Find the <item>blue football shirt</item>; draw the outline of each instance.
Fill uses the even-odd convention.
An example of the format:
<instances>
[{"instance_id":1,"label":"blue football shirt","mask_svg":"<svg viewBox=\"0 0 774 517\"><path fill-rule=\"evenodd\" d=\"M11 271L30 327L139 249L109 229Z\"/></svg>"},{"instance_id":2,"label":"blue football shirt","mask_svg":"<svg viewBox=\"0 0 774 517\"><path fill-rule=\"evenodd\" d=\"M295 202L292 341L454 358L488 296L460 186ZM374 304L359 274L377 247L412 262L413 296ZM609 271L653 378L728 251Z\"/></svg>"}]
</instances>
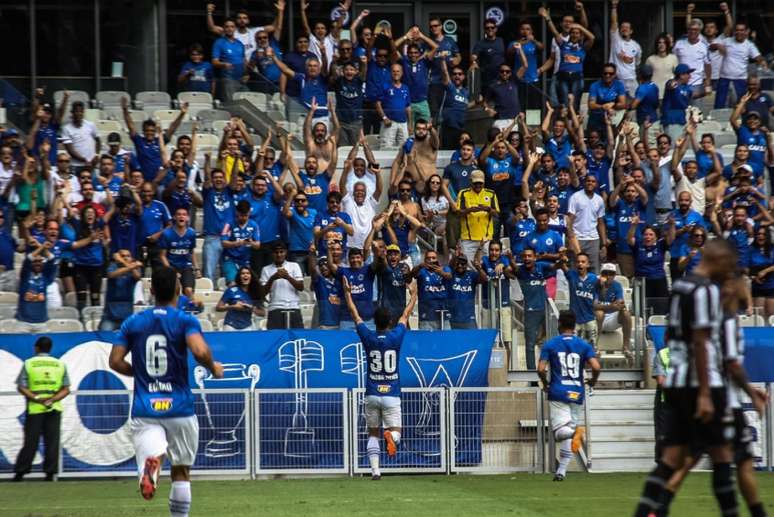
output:
<instances>
[{"instance_id":1,"label":"blue football shirt","mask_svg":"<svg viewBox=\"0 0 774 517\"><path fill-rule=\"evenodd\" d=\"M400 350L406 331L405 325L399 324L393 329L388 332L376 332L368 328L364 323L359 323L356 329L366 353L367 363L366 396L400 396L400 385L399 368Z\"/></svg>"}]
</instances>

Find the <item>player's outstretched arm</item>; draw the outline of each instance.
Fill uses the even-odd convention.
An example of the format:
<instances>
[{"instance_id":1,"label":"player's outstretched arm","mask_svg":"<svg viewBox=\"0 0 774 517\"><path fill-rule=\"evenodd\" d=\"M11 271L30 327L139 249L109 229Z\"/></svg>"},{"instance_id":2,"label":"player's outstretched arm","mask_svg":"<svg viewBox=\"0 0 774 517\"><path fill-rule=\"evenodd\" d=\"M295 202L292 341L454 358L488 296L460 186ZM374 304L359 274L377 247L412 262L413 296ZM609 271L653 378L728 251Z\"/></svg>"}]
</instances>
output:
<instances>
[{"instance_id":1,"label":"player's outstretched arm","mask_svg":"<svg viewBox=\"0 0 774 517\"><path fill-rule=\"evenodd\" d=\"M410 299L405 308L404 311L398 321L399 324L407 325L409 318L413 311L415 305L417 301L418 294L416 289L411 291L411 295Z\"/></svg>"},{"instance_id":2,"label":"player's outstretched arm","mask_svg":"<svg viewBox=\"0 0 774 517\"><path fill-rule=\"evenodd\" d=\"M542 389L546 390L549 384L547 373L549 364L548 360L544 359L540 359L538 363L537 370L538 377L540 378L542 385Z\"/></svg>"},{"instance_id":3,"label":"player's outstretched arm","mask_svg":"<svg viewBox=\"0 0 774 517\"><path fill-rule=\"evenodd\" d=\"M111 369L125 376L133 376L133 371L132 366L125 358L128 353L127 347L118 345L114 345L111 350L109 358L109 365Z\"/></svg>"},{"instance_id":4,"label":"player's outstretched arm","mask_svg":"<svg viewBox=\"0 0 774 517\"><path fill-rule=\"evenodd\" d=\"M345 298L346 303L349 311L355 324L358 325L363 322L363 319L361 318L352 298L351 291L351 287L346 277L342 276L343 287Z\"/></svg>"},{"instance_id":5,"label":"player's outstretched arm","mask_svg":"<svg viewBox=\"0 0 774 517\"><path fill-rule=\"evenodd\" d=\"M598 379L601 372L601 365L596 357L592 357L588 361L592 371L592 377L586 382L592 387L596 385Z\"/></svg>"},{"instance_id":6,"label":"player's outstretched arm","mask_svg":"<svg viewBox=\"0 0 774 517\"><path fill-rule=\"evenodd\" d=\"M214 378L223 378L223 368L221 363L213 360L210 348L209 347L200 333L195 333L187 335L186 339L187 345L197 362L209 370Z\"/></svg>"}]
</instances>

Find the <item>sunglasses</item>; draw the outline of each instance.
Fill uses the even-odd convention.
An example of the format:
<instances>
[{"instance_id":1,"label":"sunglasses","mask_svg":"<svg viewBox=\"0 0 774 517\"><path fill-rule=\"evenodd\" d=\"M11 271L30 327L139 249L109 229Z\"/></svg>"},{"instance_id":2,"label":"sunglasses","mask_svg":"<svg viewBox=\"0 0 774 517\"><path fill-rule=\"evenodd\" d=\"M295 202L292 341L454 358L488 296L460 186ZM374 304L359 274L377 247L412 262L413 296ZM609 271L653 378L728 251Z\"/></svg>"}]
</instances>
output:
<instances>
[{"instance_id":1,"label":"sunglasses","mask_svg":"<svg viewBox=\"0 0 774 517\"><path fill-rule=\"evenodd\" d=\"M429 27L434 28L442 27L441 26L441 24L430 24Z\"/></svg>"},{"instance_id":2,"label":"sunglasses","mask_svg":"<svg viewBox=\"0 0 774 517\"><path fill-rule=\"evenodd\" d=\"M485 26L485 30L494 30L497 28L494 26Z\"/></svg>"},{"instance_id":3,"label":"sunglasses","mask_svg":"<svg viewBox=\"0 0 774 517\"><path fill-rule=\"evenodd\" d=\"M297 44L308 44L309 42L309 40L305 39L299 39L301 40L297 40Z\"/></svg>"},{"instance_id":4,"label":"sunglasses","mask_svg":"<svg viewBox=\"0 0 774 517\"><path fill-rule=\"evenodd\" d=\"M462 72L455 72L451 75L456 76L464 76L464 73Z\"/></svg>"},{"instance_id":5,"label":"sunglasses","mask_svg":"<svg viewBox=\"0 0 774 517\"><path fill-rule=\"evenodd\" d=\"M293 202L300 203L304 203L309 201L305 198L298 198L293 200L295 201Z\"/></svg>"},{"instance_id":6,"label":"sunglasses","mask_svg":"<svg viewBox=\"0 0 774 517\"><path fill-rule=\"evenodd\" d=\"M602 75L605 76L611 76L615 75L615 72L603 72Z\"/></svg>"},{"instance_id":7,"label":"sunglasses","mask_svg":"<svg viewBox=\"0 0 774 517\"><path fill-rule=\"evenodd\" d=\"M377 53L376 56L378 58L386 58L387 56L387 54L385 53Z\"/></svg>"},{"instance_id":8,"label":"sunglasses","mask_svg":"<svg viewBox=\"0 0 774 517\"><path fill-rule=\"evenodd\" d=\"M506 70L504 69L499 71L500 74L510 74L511 72L510 70Z\"/></svg>"},{"instance_id":9,"label":"sunglasses","mask_svg":"<svg viewBox=\"0 0 774 517\"><path fill-rule=\"evenodd\" d=\"M399 189L399 192L407 192L405 193L411 192L411 189Z\"/></svg>"}]
</instances>

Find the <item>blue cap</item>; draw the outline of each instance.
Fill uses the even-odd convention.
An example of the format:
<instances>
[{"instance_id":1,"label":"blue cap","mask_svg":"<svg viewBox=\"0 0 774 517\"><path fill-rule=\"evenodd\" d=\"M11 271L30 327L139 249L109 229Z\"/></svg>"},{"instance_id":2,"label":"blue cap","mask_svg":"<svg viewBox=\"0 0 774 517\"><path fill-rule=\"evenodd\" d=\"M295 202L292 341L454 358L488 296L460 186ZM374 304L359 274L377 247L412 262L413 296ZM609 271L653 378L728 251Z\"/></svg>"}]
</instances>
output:
<instances>
[{"instance_id":1,"label":"blue cap","mask_svg":"<svg viewBox=\"0 0 774 517\"><path fill-rule=\"evenodd\" d=\"M675 68L674 72L675 76L678 76L683 74L690 73L694 72L695 69L691 68L686 64L680 64Z\"/></svg>"},{"instance_id":2,"label":"blue cap","mask_svg":"<svg viewBox=\"0 0 774 517\"><path fill-rule=\"evenodd\" d=\"M11 137L14 137L19 135L18 131L14 128L9 128L0 134L1 139L2 138Z\"/></svg>"}]
</instances>

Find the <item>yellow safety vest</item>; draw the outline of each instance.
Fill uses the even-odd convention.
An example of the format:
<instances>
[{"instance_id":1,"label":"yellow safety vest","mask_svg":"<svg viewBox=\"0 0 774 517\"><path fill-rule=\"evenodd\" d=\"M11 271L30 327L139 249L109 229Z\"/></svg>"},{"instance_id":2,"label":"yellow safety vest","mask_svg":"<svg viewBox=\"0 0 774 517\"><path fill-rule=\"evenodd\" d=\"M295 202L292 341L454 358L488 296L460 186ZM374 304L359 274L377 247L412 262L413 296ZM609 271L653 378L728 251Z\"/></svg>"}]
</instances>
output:
<instances>
[{"instance_id":1,"label":"yellow safety vest","mask_svg":"<svg viewBox=\"0 0 774 517\"><path fill-rule=\"evenodd\" d=\"M45 355L39 355L26 360L24 364L28 379L29 388L33 393L42 397L50 397L57 393L62 387L66 370L64 364L59 359ZM28 400L27 407L28 414L38 414L53 411L62 411L62 406L61 401L54 402L50 407L36 401Z\"/></svg>"}]
</instances>

